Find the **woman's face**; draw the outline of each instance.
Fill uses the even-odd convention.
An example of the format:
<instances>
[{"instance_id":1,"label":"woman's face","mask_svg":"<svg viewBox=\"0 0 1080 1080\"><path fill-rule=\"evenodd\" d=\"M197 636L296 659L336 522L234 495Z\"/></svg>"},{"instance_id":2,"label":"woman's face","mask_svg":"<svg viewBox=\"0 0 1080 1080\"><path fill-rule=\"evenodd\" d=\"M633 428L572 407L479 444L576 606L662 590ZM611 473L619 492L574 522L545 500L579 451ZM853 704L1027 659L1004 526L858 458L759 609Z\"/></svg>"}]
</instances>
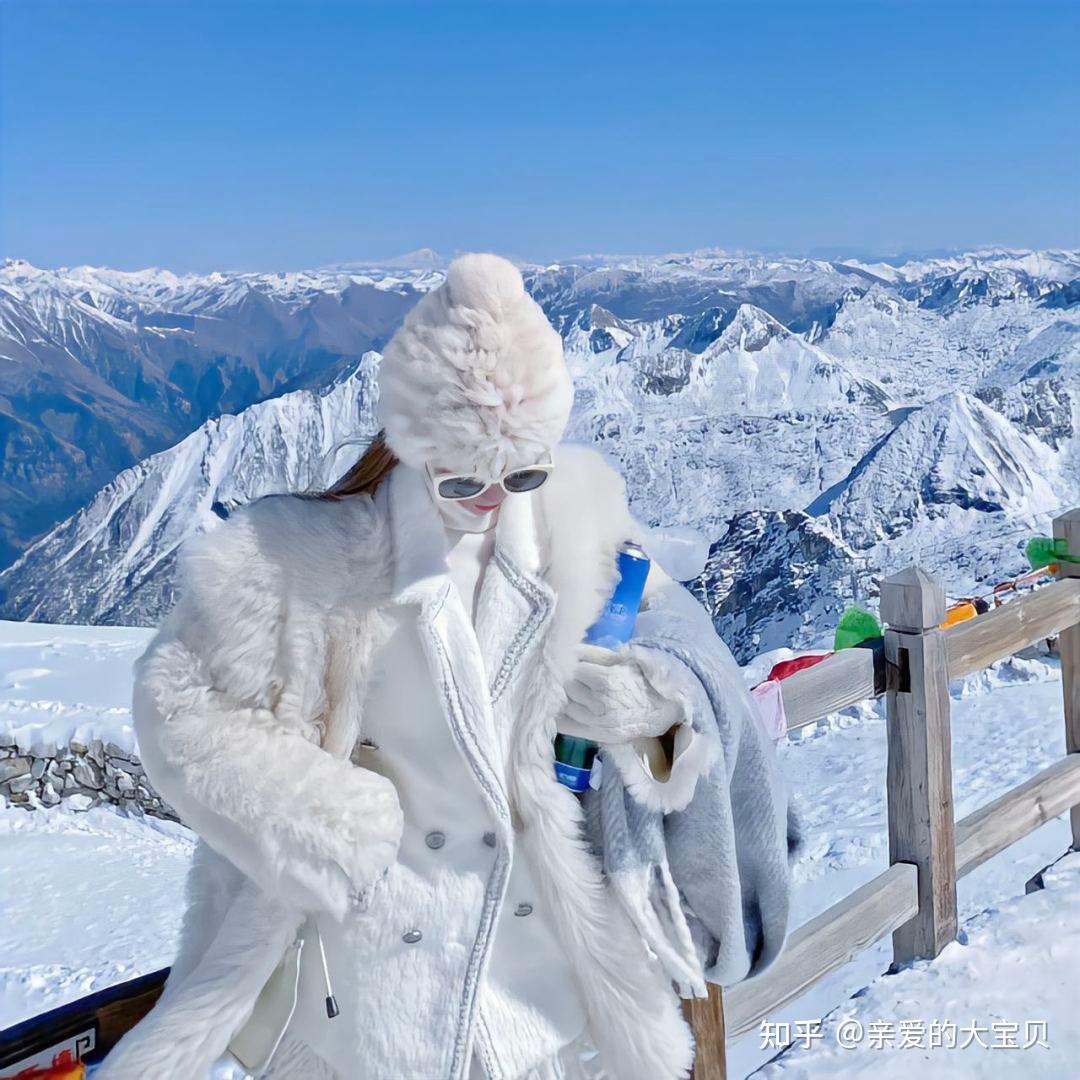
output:
<instances>
[{"instance_id":1,"label":"woman's face","mask_svg":"<svg viewBox=\"0 0 1080 1080\"><path fill-rule=\"evenodd\" d=\"M496 512L510 493L498 480L488 482L480 494L471 496L467 499L454 499L453 506L460 507L479 517ZM441 477L466 474L429 464L429 475L433 484L437 484ZM537 456L533 463L546 460L550 462L550 450L545 453ZM510 472L529 471L529 464L519 464ZM488 480L488 477L477 476L477 480Z\"/></svg>"}]
</instances>

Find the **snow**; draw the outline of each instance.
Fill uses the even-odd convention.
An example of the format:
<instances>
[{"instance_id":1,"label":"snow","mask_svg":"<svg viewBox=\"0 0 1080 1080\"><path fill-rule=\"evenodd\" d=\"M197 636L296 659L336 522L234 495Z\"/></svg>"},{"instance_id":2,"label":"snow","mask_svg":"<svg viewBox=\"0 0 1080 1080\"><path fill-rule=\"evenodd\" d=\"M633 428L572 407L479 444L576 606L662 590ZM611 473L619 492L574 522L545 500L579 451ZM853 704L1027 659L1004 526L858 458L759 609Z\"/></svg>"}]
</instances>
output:
<instances>
[{"instance_id":1,"label":"snow","mask_svg":"<svg viewBox=\"0 0 1080 1080\"><path fill-rule=\"evenodd\" d=\"M191 832L173 823L131 816L105 806L78 813L62 806L49 810L0 809L0 941L0 1029L106 987L167 966L174 957L182 912L183 884L195 842Z\"/></svg>"},{"instance_id":2,"label":"snow","mask_svg":"<svg viewBox=\"0 0 1080 1080\"><path fill-rule=\"evenodd\" d=\"M124 752L135 748L130 711L131 665L150 641L153 631L143 628L58 625L0 621L0 735L24 751L69 745L73 740L88 745L92 739L115 743Z\"/></svg>"},{"instance_id":3,"label":"snow","mask_svg":"<svg viewBox=\"0 0 1080 1080\"><path fill-rule=\"evenodd\" d=\"M765 1080L786 1080L907 1076L917 1072L922 1080L942 1080L1036 1076L1046 1080L1074 1080L1080 1060L1080 1030L1076 1023L1076 971L1080 956L1080 853L1072 853L1044 875L1045 888L1028 896L1017 896L983 910L966 921L962 940L949 944L934 962L920 961L890 977L882 978L834 1011L820 1029L820 1041L802 1036L793 1048L754 1075ZM930 1048L935 1028L944 1044ZM912 1043L905 1046L905 1031Z\"/></svg>"},{"instance_id":4,"label":"snow","mask_svg":"<svg viewBox=\"0 0 1080 1080\"><path fill-rule=\"evenodd\" d=\"M1067 859L1047 876L1047 892L1023 897L1026 879L1059 857L1070 843L1067 823L1058 818L963 878L958 889L963 938L938 960L883 978L890 960L888 939L865 951L771 1018L776 1023L816 1020L832 1011L823 1040L808 1051L795 1047L766 1069L762 1076L861 1076L874 1067L895 1076L916 1064L928 1075L1015 1076L1019 1051L967 1052L963 1060L909 1050L838 1050L828 1044L838 1023L850 1015L863 1022L921 1019L962 1023L1048 1019L1051 1049L1030 1060L1051 1077L1064 1076L1079 1047L1067 1019L1065 985L1080 962L1080 866ZM174 953L183 906L183 884L195 839L184 827L101 807L82 813L63 808L0 812L0 1028L112 984L168 965ZM792 926L798 926L883 870L888 863L885 788L886 736L879 705L862 704L801 730L780 750L782 767L803 820L806 850L796 867ZM953 759L957 814L961 817L1036 773L1064 753L1061 682L1056 662L1032 655L1001 663L952 686ZM38 739L80 730L131 736L127 716L131 662L148 640L149 630L0 623L5 709L32 685L43 687L55 708L39 720ZM744 1076L776 1055L752 1031L729 1046L730 1076ZM743 673L751 685L790 650L759 656Z\"/></svg>"}]
</instances>

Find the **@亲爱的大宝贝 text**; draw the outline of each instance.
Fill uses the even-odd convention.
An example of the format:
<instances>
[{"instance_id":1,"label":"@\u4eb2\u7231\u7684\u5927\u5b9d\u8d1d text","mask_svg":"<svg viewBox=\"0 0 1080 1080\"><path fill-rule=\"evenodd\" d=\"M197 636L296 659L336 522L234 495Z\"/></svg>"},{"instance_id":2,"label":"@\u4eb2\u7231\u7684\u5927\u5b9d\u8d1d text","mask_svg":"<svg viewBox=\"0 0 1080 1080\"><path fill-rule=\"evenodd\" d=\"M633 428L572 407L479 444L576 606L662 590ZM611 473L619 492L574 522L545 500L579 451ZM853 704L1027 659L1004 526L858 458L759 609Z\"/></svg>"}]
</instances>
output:
<instances>
[{"instance_id":1,"label":"@\u4eb2\u7231\u7684\u5927\u5b9d\u8d1d text","mask_svg":"<svg viewBox=\"0 0 1080 1080\"><path fill-rule=\"evenodd\" d=\"M762 1049L783 1049L790 1046L810 1048L817 1044L831 1042L843 1049L928 1049L963 1050L972 1047L1008 1050L1049 1049L1047 1020L1008 1021L1004 1020L958 1022L931 1020L884 1020L862 1021L854 1017L829 1023L827 1030L819 1020L782 1022L762 1021L759 1028Z\"/></svg>"}]
</instances>

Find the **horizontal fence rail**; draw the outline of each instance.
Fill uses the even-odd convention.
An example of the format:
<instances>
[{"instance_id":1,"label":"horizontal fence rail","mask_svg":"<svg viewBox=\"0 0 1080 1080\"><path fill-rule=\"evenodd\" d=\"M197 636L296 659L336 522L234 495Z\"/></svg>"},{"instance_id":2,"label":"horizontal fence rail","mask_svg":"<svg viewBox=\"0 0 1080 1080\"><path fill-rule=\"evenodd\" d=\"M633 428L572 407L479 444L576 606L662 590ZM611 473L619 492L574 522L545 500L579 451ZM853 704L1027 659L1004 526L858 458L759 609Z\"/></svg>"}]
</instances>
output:
<instances>
[{"instance_id":1,"label":"horizontal fence rail","mask_svg":"<svg viewBox=\"0 0 1080 1080\"><path fill-rule=\"evenodd\" d=\"M1036 592L1016 599L998 609L955 626L944 632L950 680L958 679L1008 657L1039 641L1055 636L1080 621L1080 579L1067 579L1043 587ZM842 709L876 697L873 653L867 649L844 649L813 666L788 676L781 684L788 731L806 726Z\"/></svg>"},{"instance_id":2,"label":"horizontal fence rail","mask_svg":"<svg viewBox=\"0 0 1080 1080\"><path fill-rule=\"evenodd\" d=\"M799 996L826 974L841 967L859 953L913 917L918 911L917 868L911 864L897 863L790 934L781 956L761 975L735 985L724 993L725 1022L729 1038L747 1032L776 1009Z\"/></svg>"},{"instance_id":3,"label":"horizontal fence rail","mask_svg":"<svg viewBox=\"0 0 1080 1080\"><path fill-rule=\"evenodd\" d=\"M805 726L841 709L875 696L874 656L871 650L862 648L848 648L840 651L817 664L789 676L781 682L784 710L789 731Z\"/></svg>"},{"instance_id":4,"label":"horizontal fence rail","mask_svg":"<svg viewBox=\"0 0 1080 1080\"><path fill-rule=\"evenodd\" d=\"M950 679L956 679L980 670L1025 648L1033 643L1053 636L1080 621L1080 579L1065 579L1042 587L983 615L956 625L945 632L949 673Z\"/></svg>"},{"instance_id":5,"label":"horizontal fence rail","mask_svg":"<svg viewBox=\"0 0 1080 1080\"><path fill-rule=\"evenodd\" d=\"M956 823L956 872L958 877L963 876L1043 824L1055 818L1080 802L1080 754L1071 754L1059 760L1030 779Z\"/></svg>"}]
</instances>

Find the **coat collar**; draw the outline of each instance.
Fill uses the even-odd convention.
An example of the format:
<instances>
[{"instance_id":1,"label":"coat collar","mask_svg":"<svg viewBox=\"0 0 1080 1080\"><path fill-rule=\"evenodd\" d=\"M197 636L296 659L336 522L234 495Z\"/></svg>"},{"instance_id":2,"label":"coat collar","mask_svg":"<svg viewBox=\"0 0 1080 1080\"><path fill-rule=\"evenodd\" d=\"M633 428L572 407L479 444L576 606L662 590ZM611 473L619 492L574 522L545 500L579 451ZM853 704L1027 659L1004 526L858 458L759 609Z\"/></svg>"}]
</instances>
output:
<instances>
[{"instance_id":1,"label":"coat collar","mask_svg":"<svg viewBox=\"0 0 1080 1080\"><path fill-rule=\"evenodd\" d=\"M386 493L386 508L390 529L393 558L392 596L396 603L420 602L437 587L444 584L447 573L447 544L444 530L423 473L402 463L395 467L376 494Z\"/></svg>"},{"instance_id":2,"label":"coat collar","mask_svg":"<svg viewBox=\"0 0 1080 1080\"><path fill-rule=\"evenodd\" d=\"M541 576L542 549L537 528L537 503L534 495L509 497L503 504L495 530L495 550L484 572L474 629L492 697L498 697L516 672L525 653L537 641L554 605L554 592ZM385 510L389 522L393 560L392 603L428 605L444 597L449 586L446 531L422 471L400 463L378 490L377 497L385 498Z\"/></svg>"}]
</instances>

